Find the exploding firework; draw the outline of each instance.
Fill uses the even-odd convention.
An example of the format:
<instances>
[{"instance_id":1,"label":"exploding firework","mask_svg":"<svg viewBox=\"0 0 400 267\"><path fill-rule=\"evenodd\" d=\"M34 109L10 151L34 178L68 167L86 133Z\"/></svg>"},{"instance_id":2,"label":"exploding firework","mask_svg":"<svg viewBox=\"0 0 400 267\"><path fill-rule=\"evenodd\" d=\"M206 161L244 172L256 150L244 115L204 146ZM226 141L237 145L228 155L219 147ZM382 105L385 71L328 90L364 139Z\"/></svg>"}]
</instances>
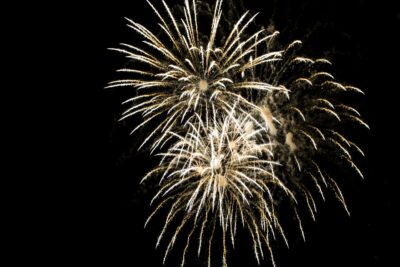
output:
<instances>
[{"instance_id":1,"label":"exploding firework","mask_svg":"<svg viewBox=\"0 0 400 267\"><path fill-rule=\"evenodd\" d=\"M161 188L152 201L161 199L160 203L150 217L149 221L163 206L169 206L169 213L166 219L164 228L159 236L157 246L168 228L175 228L173 236L170 240L165 254L164 261L182 228L189 223L190 230L182 259L182 266L185 260L185 254L194 233L198 235L198 252L200 256L203 240L208 240L205 248L208 255L208 262L210 266L211 252L211 245L217 223L222 231L223 263L225 267L227 250L226 239L230 240L233 247L238 222L250 232L257 261L264 257L262 247L263 243L271 251L269 235L278 232L286 239L275 213L273 196L272 191L279 190L294 200L293 193L274 175L273 166L279 164L272 160L272 144L264 139L266 135L265 129L255 126L249 115L244 117L236 116L234 108L229 115L217 118L203 125L199 119L199 125L190 124L190 131L184 136L180 136L174 133L169 133L180 139L165 153L160 153L163 157L161 165L149 173L144 180L156 174L161 176L160 182ZM174 227L174 221L177 221L178 227Z\"/></svg>"},{"instance_id":2,"label":"exploding firework","mask_svg":"<svg viewBox=\"0 0 400 267\"><path fill-rule=\"evenodd\" d=\"M111 82L108 87L114 87L129 86L137 88L138 95L124 102L133 104L124 113L121 119L125 119L136 114L142 114L144 121L135 128L134 132L154 120L159 119L157 125L143 142L142 146L154 137L153 150L167 140L167 132L172 130L177 132L187 122L197 120L199 114L201 120L222 113L228 114L234 103L238 103L235 107L245 113L252 108L257 108L246 96L250 91L257 90L266 92L283 89L254 78L254 72L259 65L279 60L281 51L268 52L258 55L257 48L272 39L276 34L267 35L263 28L250 35L246 30L256 17L249 17L248 11L238 20L227 37L220 41L222 36L217 36L222 13L222 0L216 2L209 35L201 34L198 30L198 25L196 1L190 3L186 0L184 10L185 17L181 20L176 19L167 4L162 0L169 21L165 20L158 10L148 2L160 20L160 26L165 36L166 42L162 41L148 29L140 24L129 20L128 26L144 37L147 50L127 44L120 44L124 47L111 49L126 54L127 58L135 62L135 68L125 68L118 71L139 75L134 79L124 79Z\"/></svg>"},{"instance_id":3,"label":"exploding firework","mask_svg":"<svg viewBox=\"0 0 400 267\"><path fill-rule=\"evenodd\" d=\"M276 40L277 32L270 34L262 28L253 32L249 29L255 18L246 12L236 21L222 20L222 0L217 0L212 14L209 34L205 34L198 27L199 14L197 1L185 0L183 10L183 17L178 19L171 8L163 1L163 13L148 2L160 21L161 34L156 35L141 24L129 20L128 26L144 38L145 48L121 43L121 48L112 49L124 53L132 62L131 66L118 71L129 74L129 79L122 79L110 83L108 87L126 86L135 88L136 95L123 103L131 105L123 114L121 120L139 114L144 119L133 131L149 126L149 133L140 146L150 143L151 152L160 148L162 159L160 165L146 175L143 181L156 178L160 188L152 202L158 203L146 224L162 210L168 210L164 226L158 238L157 245L172 233L167 242L164 261L176 242L177 237L187 233L182 260L184 266L186 253L196 235L198 255L206 255L211 266L211 247L217 230L222 234L222 266L227 266L228 242L234 247L237 226L241 225L250 235L255 256L258 262L264 258L264 247L268 249L273 264L271 241L278 233L287 244L286 237L279 221L279 206L282 201L289 202L303 238L305 237L298 209L304 206L314 220L316 209L316 193L324 200L326 192L332 191L348 213L346 204L338 184L330 173L334 167L347 165L362 177L362 173L356 165L352 156L355 152L364 155L363 151L341 131L356 125L368 128L358 111L345 101L350 94L363 94L359 88L338 83L326 69L332 64L326 59L312 59L296 55L301 42L297 40L282 48Z\"/></svg>"},{"instance_id":4,"label":"exploding firework","mask_svg":"<svg viewBox=\"0 0 400 267\"><path fill-rule=\"evenodd\" d=\"M287 186L299 196L303 196L313 219L316 211L315 201L310 189L305 186L311 183L325 201L324 188L331 188L345 209L349 213L340 189L334 179L330 177L328 170L335 166L350 166L359 176L364 177L352 158L353 151L364 156L364 152L340 131L347 126L353 127L358 126L369 129L368 125L362 120L359 112L351 106L342 102L347 96L363 94L361 90L353 86L344 85L334 80L334 76L324 69L332 64L324 58L314 60L296 55L297 48L301 45L301 41L296 40L287 46L282 54L282 60L273 66L269 66L264 69L262 76L265 81L273 85L278 85L286 89L290 93L286 94L272 92L257 99L257 104L261 109L260 116L269 130L269 137L274 146L275 159L283 165L276 170L281 179L285 180ZM320 167L319 162L325 165L329 161L329 166Z\"/></svg>"}]
</instances>

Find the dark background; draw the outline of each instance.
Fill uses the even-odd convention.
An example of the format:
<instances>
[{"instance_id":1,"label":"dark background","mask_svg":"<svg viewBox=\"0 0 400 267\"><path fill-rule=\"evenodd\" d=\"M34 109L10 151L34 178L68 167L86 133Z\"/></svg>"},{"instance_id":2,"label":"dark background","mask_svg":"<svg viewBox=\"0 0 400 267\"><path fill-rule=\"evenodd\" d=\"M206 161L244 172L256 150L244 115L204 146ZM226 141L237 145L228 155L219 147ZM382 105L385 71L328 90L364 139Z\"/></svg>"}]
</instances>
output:
<instances>
[{"instance_id":1,"label":"dark background","mask_svg":"<svg viewBox=\"0 0 400 267\"><path fill-rule=\"evenodd\" d=\"M50 60L47 67L39 70L44 74L41 84L47 86L45 105L39 107L43 113L40 119L45 127L33 157L41 163L36 166L45 179L35 185L40 188L35 195L40 199L27 223L36 236L27 243L28 249L42 242L47 246L34 256L55 266L71 267L86 266L162 266L162 249L154 250L156 237L160 229L156 224L143 230L143 224L150 211L149 200L152 194L139 190L138 181L156 162L145 152L136 152L138 136L128 134L134 125L116 122L122 108L120 104L130 93L127 89L109 90L103 89L107 82L116 78L114 70L125 64L122 56L106 49L122 42L133 43L138 40L137 36L125 26L124 16L144 24L154 24L157 20L144 0L106 1L94 4L60 3L47 6L51 11L37 17L40 29L50 28L45 34L48 41L39 50ZM398 91L400 8L394 1L372 1L360 0L338 1L296 0L262 1L248 0L243 4L253 12L261 11L257 21L265 25L271 20L281 33L283 42L298 38L303 40L304 46L303 52L311 57L328 57L334 64L332 71L337 79L362 88L366 93L360 108L371 129L361 140L368 156L360 165L365 173L365 180L354 177L344 183L343 190L351 212L350 218L333 198L324 203L320 202L316 223L305 219L306 243L301 242L297 233L289 234L290 249L286 249L280 241L274 250L278 267L297 266L391 266L398 248L397 225L394 220L399 208L393 203L398 193L393 181L397 180L395 155L399 132L394 128L398 121L395 95ZM243 243L240 248L230 252L230 266L257 266L250 249ZM186 266L203 266L199 260L194 259ZM173 257L165 266L179 266ZM271 266L267 260L262 266Z\"/></svg>"}]
</instances>

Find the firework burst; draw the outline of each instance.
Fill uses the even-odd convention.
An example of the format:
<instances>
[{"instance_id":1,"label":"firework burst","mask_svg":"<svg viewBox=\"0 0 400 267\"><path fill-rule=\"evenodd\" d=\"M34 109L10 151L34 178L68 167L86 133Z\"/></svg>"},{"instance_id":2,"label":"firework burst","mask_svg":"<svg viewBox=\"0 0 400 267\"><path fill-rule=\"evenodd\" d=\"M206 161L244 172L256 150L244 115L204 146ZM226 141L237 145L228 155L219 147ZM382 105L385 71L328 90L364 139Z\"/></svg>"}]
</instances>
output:
<instances>
[{"instance_id":1,"label":"firework burst","mask_svg":"<svg viewBox=\"0 0 400 267\"><path fill-rule=\"evenodd\" d=\"M206 255L211 267L211 248L215 230L222 233L222 266L227 266L227 247L234 247L237 226L241 225L251 236L253 251L258 262L265 257L263 247L268 249L273 264L271 241L278 233L287 244L286 237L279 221L279 205L283 198L290 203L301 233L305 237L298 209L304 206L315 219L317 193L325 200L325 191L332 191L348 213L349 212L339 186L330 173L333 168L347 165L362 177L362 173L355 163L353 157L354 152L364 155L363 151L341 130L357 125L368 128L358 111L344 100L350 94L363 94L360 89L337 82L326 69L331 63L325 59L312 59L296 55L301 42L297 40L282 48L276 40L277 32L269 34L262 28L252 33L249 26L255 18L246 12L234 23L226 19L222 20L222 0L216 0L214 10L210 13L211 23L208 35L199 30L198 2L185 0L182 18L177 18L171 8L162 0L163 13L148 2L160 21L161 34L156 35L141 24L129 20L128 26L144 38L144 47L123 44L114 50L124 53L132 62L132 66L119 70L129 75L129 79L122 79L111 82L107 87L120 87L125 86L135 88L136 95L123 103L131 105L123 114L121 120L139 114L144 120L134 128L133 132L145 126L150 127L149 135L143 140L141 147L149 142L151 151L168 147L158 155L162 157L160 165L148 173L142 181L157 179L160 187L152 202L157 203L146 224L162 210L168 210L164 226L158 238L157 247L169 234L164 262L178 237L188 232L182 258L183 266L187 251L196 235L198 255ZM230 29L227 34L220 29L223 20Z\"/></svg>"},{"instance_id":2,"label":"firework burst","mask_svg":"<svg viewBox=\"0 0 400 267\"><path fill-rule=\"evenodd\" d=\"M160 203L149 218L149 220L163 207L168 206L169 212L166 219L164 227L158 239L157 246L168 228L175 229L167 247L164 262L177 237L185 225L190 224L190 229L182 259L182 266L185 260L185 254L194 233L198 234L198 254L200 255L204 240L208 240L205 248L208 255L208 266L211 262L211 245L217 223L222 231L223 254L222 258L223 266L227 265L226 260L227 248L226 239L230 240L233 248L238 221L249 232L253 241L253 247L257 261L264 257L263 244L271 251L270 242L270 235L278 232L286 239L275 212L273 195L278 189L294 201L294 196L286 186L275 176L273 167L279 163L272 161L272 144L264 139L266 135L265 129L255 126L249 115L245 116L237 116L233 110L228 116L220 117L203 125L200 120L198 125L189 124L191 129L185 136L169 133L179 139L167 152L159 154L163 157L160 166L149 173L143 181L154 175L160 177L161 188L152 201L161 199ZM177 220L178 227L173 226Z\"/></svg>"},{"instance_id":3,"label":"firework burst","mask_svg":"<svg viewBox=\"0 0 400 267\"><path fill-rule=\"evenodd\" d=\"M357 153L364 157L364 153L355 143L345 136L341 131L350 125L352 129L357 126L369 129L369 127L361 118L360 112L353 107L342 102L347 96L363 94L361 90L353 86L345 85L335 81L334 76L325 70L332 64L326 59L314 59L296 56L296 52L302 43L298 40L293 42L284 49L282 55L282 60L270 68L265 68L262 74L263 79L271 84L280 86L288 90L286 94L271 92L257 99L257 105L261 110L260 116L265 125L269 126L269 137L274 146L275 160L283 164L277 171L280 178L285 180L285 184L297 195L303 196L313 219L316 211L315 202L310 185L307 189L306 184L312 184L324 201L324 187L332 190L345 209L349 213L345 201L336 181L330 177L330 173L317 162L329 163L326 169L332 169L332 165L336 167L349 166L360 176L364 176L353 160L352 153Z\"/></svg>"},{"instance_id":4,"label":"firework burst","mask_svg":"<svg viewBox=\"0 0 400 267\"><path fill-rule=\"evenodd\" d=\"M159 119L158 124L144 141L142 147L154 136L153 149L161 145L166 139L168 131L176 131L189 121L197 120L199 115L202 120L210 116L215 116L220 112L227 114L232 107L233 103L237 103L236 108L246 113L251 108L258 108L245 96L252 90L264 91L268 92L283 89L254 78L249 72L255 72L257 67L280 59L281 51L268 52L258 55L257 48L272 39L277 33L266 35L265 30L261 29L251 35L246 30L256 17L249 17L248 11L238 20L227 37L217 35L222 14L222 0L216 2L209 35L203 35L198 30L198 25L196 1L190 2L186 0L184 8L184 18L176 19L167 4L163 0L166 16L162 15L152 4L148 2L160 21L159 25L167 41L163 41L145 27L140 24L130 20L128 26L142 36L147 47L143 49L132 45L122 44L122 48L115 48L111 49L126 54L127 58L136 62L135 68L125 68L118 71L136 74L137 79L124 79L111 82L108 87L132 86L136 88L138 95L124 102L134 104L124 112L122 120L136 114L142 114L144 121L133 130L134 132L153 120Z\"/></svg>"}]
</instances>

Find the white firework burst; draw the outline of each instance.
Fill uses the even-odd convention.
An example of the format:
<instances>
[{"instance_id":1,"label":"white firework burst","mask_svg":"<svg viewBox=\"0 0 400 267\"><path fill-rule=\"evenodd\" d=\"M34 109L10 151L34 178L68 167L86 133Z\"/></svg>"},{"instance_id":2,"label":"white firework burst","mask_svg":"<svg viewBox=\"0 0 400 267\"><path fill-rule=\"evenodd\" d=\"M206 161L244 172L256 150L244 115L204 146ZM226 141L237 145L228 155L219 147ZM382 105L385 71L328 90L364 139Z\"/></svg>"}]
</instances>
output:
<instances>
[{"instance_id":1,"label":"white firework burst","mask_svg":"<svg viewBox=\"0 0 400 267\"><path fill-rule=\"evenodd\" d=\"M198 26L198 8L196 0L185 0L182 18L178 19L169 6L162 0L165 16L148 2L160 21L161 35L156 35L142 25L130 20L128 25L144 38L144 48L125 44L115 50L124 53L134 64L119 71L129 74L129 78L111 82L108 87L133 87L137 95L124 102L132 105L123 113L122 120L140 113L144 121L136 126L133 132L147 125L152 126L141 147L151 141L151 152L168 144L159 166L144 176L143 181L158 176L160 188L153 200L159 203L145 224L163 208L169 210L164 226L159 236L157 245L172 231L165 253L164 261L184 229L189 229L182 259L184 266L186 253L194 236L198 237L198 255L205 253L211 266L211 244L216 230L222 231L223 265L227 265L227 238L234 247L237 224L242 224L252 238L254 254L258 262L264 257L263 246L268 249L274 264L271 247L271 237L278 233L287 241L278 218L280 198L286 199L291 205L301 233L305 237L298 209L304 206L314 219L316 210L315 192L325 199L325 191L333 191L348 213L343 196L336 181L329 170L348 165L362 177L362 173L355 163L354 152L364 155L363 151L346 136L348 125L358 125L368 128L358 111L344 100L350 94L362 94L361 89L339 83L325 68L332 64L326 59L312 59L296 55L301 42L297 40L282 49L276 41L277 32L268 35L263 28L255 32L250 31L249 26L255 18L246 12L235 23L227 22L224 28L232 26L227 35L221 30L222 0L216 0L209 34L201 33Z\"/></svg>"},{"instance_id":2,"label":"white firework burst","mask_svg":"<svg viewBox=\"0 0 400 267\"><path fill-rule=\"evenodd\" d=\"M152 201L159 199L159 204L151 216L149 220L162 208L167 206L169 210L164 227L158 239L157 247L168 228L174 229L166 250L164 262L178 235L186 225L190 229L182 259L184 265L186 251L194 235L198 235L198 255L202 250L202 246L208 256L208 267L211 263L211 245L217 224L222 232L222 239L223 252L222 258L223 266L227 266L226 254L228 238L234 248L236 229L238 224L242 224L243 228L247 229L252 237L255 256L258 262L264 257L263 246L268 248L273 259L270 244L270 236L275 236L275 232L280 233L286 242L284 234L275 211L273 193L278 190L294 201L294 196L290 191L274 173L273 168L277 163L272 160L272 144L265 139L266 133L264 128L257 127L249 117L243 115L237 116L233 109L231 113L226 116L217 118L205 124L200 120L197 126L189 122L190 130L184 137L174 133L168 133L179 139L166 153L160 153L163 157L161 165L144 177L143 181L154 175L160 177L161 188Z\"/></svg>"},{"instance_id":3,"label":"white firework burst","mask_svg":"<svg viewBox=\"0 0 400 267\"><path fill-rule=\"evenodd\" d=\"M361 90L355 87L341 84L335 80L333 75L324 69L332 64L326 59L314 59L296 56L296 51L302 43L297 40L287 46L282 55L282 60L271 68L265 68L262 74L265 81L276 86L286 87L288 93L284 94L272 92L258 98L257 103L261 110L260 116L269 129L269 137L274 146L275 160L282 163L282 167L276 170L280 178L285 180L285 184L297 195L302 195L313 219L316 207L311 188L307 188L306 184L311 183L324 201L324 188L329 188L333 191L348 213L349 212L342 194L335 180L331 178L328 170L346 165L355 170L357 174L363 177L362 173L353 160L352 154L355 152L364 157L364 152L342 132L350 123L351 128L358 126L369 129L368 125L362 120L360 112L348 104L343 104L342 100L352 94L364 94ZM321 166L319 162L325 165L327 169Z\"/></svg>"},{"instance_id":4,"label":"white firework burst","mask_svg":"<svg viewBox=\"0 0 400 267\"><path fill-rule=\"evenodd\" d=\"M142 146L155 136L152 148L155 149L165 141L168 131L176 131L186 123L197 119L196 112L203 121L205 117L214 116L219 112L228 113L234 103L239 101L237 110L247 110L251 108L257 108L246 96L251 90L267 91L282 90L282 88L273 86L256 78L248 73L255 71L257 67L280 59L281 51L268 52L258 55L257 48L272 39L277 33L267 35L264 28L250 35L246 30L254 20L256 16L249 17L248 11L237 21L227 36L218 36L220 22L222 14L222 0L217 0L215 6L209 35L201 34L198 30L198 13L195 1L186 0L184 7L184 17L179 19L174 16L166 2L162 0L166 15L162 15L152 4L148 2L160 21L159 25L165 37L163 41L144 26L129 19L128 26L144 38L145 48L124 44L119 48L111 49L126 54L127 58L135 62L135 68L126 68L118 70L135 76L135 79L123 79L110 82L107 88L127 86L137 88L137 96L133 97L124 103L133 103L124 113L121 120L140 113L143 117L144 121L135 128L133 132L152 121L157 120L157 125L143 142Z\"/></svg>"}]
</instances>

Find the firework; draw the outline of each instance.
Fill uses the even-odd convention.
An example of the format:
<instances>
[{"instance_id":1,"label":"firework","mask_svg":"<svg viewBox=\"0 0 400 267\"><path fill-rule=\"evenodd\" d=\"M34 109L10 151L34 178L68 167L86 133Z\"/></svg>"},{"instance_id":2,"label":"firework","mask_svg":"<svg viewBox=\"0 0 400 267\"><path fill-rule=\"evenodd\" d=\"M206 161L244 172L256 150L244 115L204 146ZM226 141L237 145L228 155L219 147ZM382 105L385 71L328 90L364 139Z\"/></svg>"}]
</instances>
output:
<instances>
[{"instance_id":1,"label":"firework","mask_svg":"<svg viewBox=\"0 0 400 267\"><path fill-rule=\"evenodd\" d=\"M257 99L257 104L261 109L260 117L269 128L269 137L274 146L275 160L283 164L277 171L280 178L284 180L286 185L298 196L302 196L313 219L316 211L315 201L311 189L305 185L311 183L324 201L324 187L332 190L345 209L349 213L345 201L336 181L330 177L328 169L332 169L334 164L338 167L347 166L353 169L359 176L363 177L362 173L353 160L352 156L354 152L364 156L364 152L340 131L347 126L353 127L358 126L369 129L368 125L362 120L359 112L353 107L341 102L350 94L364 94L361 90L353 86L345 85L335 81L334 76L325 70L331 63L325 59L313 59L296 56L296 50L301 46L301 41L294 41L283 50L282 60L271 68L265 68L262 74L263 79L269 83L283 87L287 89L288 94L271 92ZM329 166L322 168L318 162L324 163L329 162Z\"/></svg>"},{"instance_id":2,"label":"firework","mask_svg":"<svg viewBox=\"0 0 400 267\"><path fill-rule=\"evenodd\" d=\"M154 175L160 177L161 188L152 201L161 199L150 219L163 207L168 206L169 213L165 221L165 225L158 239L157 246L168 228L174 228L173 233L166 250L164 262L168 253L173 246L178 235L187 224L190 229L182 259L182 266L185 260L185 254L193 235L198 235L198 255L205 248L209 267L211 262L211 244L213 240L213 235L217 223L222 232L223 238L222 242L223 250L222 263L226 267L227 239L234 245L237 225L241 223L243 227L248 230L252 238L254 251L257 261L264 257L262 246L265 245L271 252L270 241L270 236L277 232L286 240L274 208L272 191L279 190L294 201L294 196L286 186L275 176L273 167L279 163L272 161L272 144L265 140L266 134L265 129L256 126L248 116L237 116L233 109L229 115L212 120L203 125L200 120L198 125L190 124L189 132L184 136L168 133L180 139L167 152L159 154L163 157L160 166L148 174L143 181Z\"/></svg>"},{"instance_id":3,"label":"firework","mask_svg":"<svg viewBox=\"0 0 400 267\"><path fill-rule=\"evenodd\" d=\"M347 165L362 177L362 173L355 163L353 154L357 153L364 156L363 151L341 130L357 125L368 128L357 110L344 101L349 94L364 94L358 88L337 82L327 69L331 64L327 59L312 59L296 55L301 42L297 40L282 48L276 40L277 32L270 34L262 28L254 32L249 29L255 18L246 12L235 23L223 18L222 0L217 0L212 14L209 34L205 34L199 30L198 2L185 0L182 19L162 0L162 12L149 4L160 21L161 35L156 35L141 24L129 20L128 26L144 38L144 47L123 44L114 50L124 53L132 62L132 67L121 69L130 78L112 81L107 87L133 87L137 94L123 103L129 106L122 116L122 120L138 114L144 119L132 132L147 126L150 130L140 147L148 143L151 151L160 150L161 164L149 172L142 181L156 179L160 187L152 202L157 203L146 224L163 209L167 210L164 226L158 238L157 247L163 240L167 240L164 262L178 237L188 232L182 258L183 266L188 248L197 246L198 256L205 255L211 267L211 247L217 230L222 233L222 264L226 267L228 246L234 248L237 226L241 225L250 234L254 254L258 262L264 258L264 247L268 249L273 264L271 241L279 234L287 244L286 237L279 221L279 205L283 200L290 203L301 234L306 239L298 210L305 207L314 219L316 211L316 193L324 200L326 192L332 191L348 213L349 212L339 186L330 171L337 166ZM225 28L231 28L227 33L221 30L222 20Z\"/></svg>"},{"instance_id":4,"label":"firework","mask_svg":"<svg viewBox=\"0 0 400 267\"><path fill-rule=\"evenodd\" d=\"M196 1L190 2L186 0L184 8L184 18L176 19L167 4L163 0L166 16L162 15L152 4L148 2L160 20L159 24L166 40L163 41L144 26L128 19L128 26L142 36L147 47L141 48L126 44L121 44L122 48L115 48L111 49L126 54L127 58L135 62L135 68L125 68L118 71L137 75L135 79L124 79L111 82L107 88L128 86L137 88L137 96L127 100L125 104L134 103L124 113L121 119L125 119L136 114L141 114L144 121L135 128L134 132L154 120L158 119L158 123L144 141L142 146L155 136L152 149L157 148L167 139L167 132L172 130L176 132L190 121L194 123L198 118L203 119L221 112L227 114L234 103L238 102L236 108L245 112L251 108L258 108L246 96L250 91L257 90L266 92L283 89L253 78L249 73L254 72L258 66L275 61L280 59L281 51L268 52L258 55L257 48L272 39L277 33L266 35L264 28L251 34L245 31L256 16L249 17L248 11L238 20L227 37L217 35L222 13L222 0L217 0L215 6L209 35L201 34L198 30L198 25Z\"/></svg>"}]
</instances>

